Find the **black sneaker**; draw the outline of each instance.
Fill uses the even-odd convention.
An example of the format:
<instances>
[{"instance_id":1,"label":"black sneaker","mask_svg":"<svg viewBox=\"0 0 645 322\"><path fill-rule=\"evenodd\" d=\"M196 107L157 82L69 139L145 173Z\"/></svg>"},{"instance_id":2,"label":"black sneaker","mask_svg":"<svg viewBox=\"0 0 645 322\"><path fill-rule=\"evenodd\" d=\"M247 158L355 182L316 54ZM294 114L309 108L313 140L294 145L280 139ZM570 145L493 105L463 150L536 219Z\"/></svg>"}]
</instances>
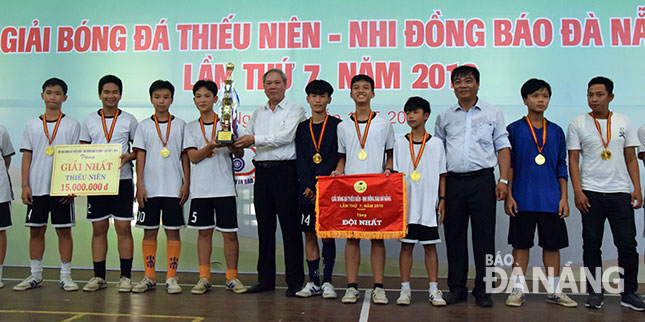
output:
<instances>
[{"instance_id":1,"label":"black sneaker","mask_svg":"<svg viewBox=\"0 0 645 322\"><path fill-rule=\"evenodd\" d=\"M639 295L633 292L629 293L625 293L621 295L621 300L620 304L621 306L629 308L636 311L644 311L645 309L645 304Z\"/></svg>"},{"instance_id":2,"label":"black sneaker","mask_svg":"<svg viewBox=\"0 0 645 322\"><path fill-rule=\"evenodd\" d=\"M600 309L602 306L604 302L604 297L602 293L592 293L591 295L590 293L585 304L585 307L593 309Z\"/></svg>"},{"instance_id":3,"label":"black sneaker","mask_svg":"<svg viewBox=\"0 0 645 322\"><path fill-rule=\"evenodd\" d=\"M449 305L457 304L458 303L467 301L467 294L464 292L452 291L444 295L444 299L447 303Z\"/></svg>"}]
</instances>

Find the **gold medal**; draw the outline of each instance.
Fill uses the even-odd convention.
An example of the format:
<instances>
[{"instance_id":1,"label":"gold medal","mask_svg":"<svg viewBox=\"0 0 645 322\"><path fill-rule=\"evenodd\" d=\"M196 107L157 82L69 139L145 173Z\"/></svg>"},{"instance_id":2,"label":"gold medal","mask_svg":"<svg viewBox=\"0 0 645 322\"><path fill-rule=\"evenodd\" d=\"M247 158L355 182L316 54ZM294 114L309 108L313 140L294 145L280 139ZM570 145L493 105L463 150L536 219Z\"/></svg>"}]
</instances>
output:
<instances>
[{"instance_id":1,"label":"gold medal","mask_svg":"<svg viewBox=\"0 0 645 322\"><path fill-rule=\"evenodd\" d=\"M544 164L546 160L544 156L542 154L538 154L535 158L535 163L538 165L542 165Z\"/></svg>"},{"instance_id":2,"label":"gold medal","mask_svg":"<svg viewBox=\"0 0 645 322\"><path fill-rule=\"evenodd\" d=\"M547 121L543 117L542 123L542 127L543 131L542 136L542 143L541 147L538 143L536 134L532 124L528 116L525 116L525 119L528 125L535 143L538 151L538 153L534 160L537 165L543 165L546 160L542 153L543 149L544 149L547 137Z\"/></svg>"},{"instance_id":3,"label":"gold medal","mask_svg":"<svg viewBox=\"0 0 645 322\"><path fill-rule=\"evenodd\" d=\"M365 150L361 150L358 154L358 159L362 161L366 160L367 158L367 152Z\"/></svg>"},{"instance_id":4,"label":"gold medal","mask_svg":"<svg viewBox=\"0 0 645 322\"><path fill-rule=\"evenodd\" d=\"M357 118L357 114L353 114L353 121L354 121L357 134L361 148L361 150L358 154L358 159L362 161L366 160L367 158L367 153L364 149L366 140L370 126L373 114L373 111L370 111L363 136L361 136Z\"/></svg>"},{"instance_id":5,"label":"gold medal","mask_svg":"<svg viewBox=\"0 0 645 322\"><path fill-rule=\"evenodd\" d=\"M172 115L168 114L168 122L166 134L166 140L164 141L162 137L159 125L159 122L155 114L153 117L158 135L164 147L161 149L160 154L163 158L168 158L170 154L169 148L168 150L167 145L169 138L171 127Z\"/></svg>"},{"instance_id":6,"label":"gold medal","mask_svg":"<svg viewBox=\"0 0 645 322\"><path fill-rule=\"evenodd\" d=\"M56 136L63 114L64 113L59 113L51 138L48 131L46 118L46 114L42 114L43 125L43 129L48 141L49 146L46 148L45 153L48 156L52 156L54 153L54 149L51 145L53 142Z\"/></svg>"},{"instance_id":7,"label":"gold medal","mask_svg":"<svg viewBox=\"0 0 645 322\"><path fill-rule=\"evenodd\" d=\"M320 164L322 161L322 157L320 153L319 152L321 147L322 141L325 131L329 115L326 115L322 125L321 131L318 140L315 139L315 137L313 129L313 117L309 119L309 128L314 148L316 152L312 157L313 162L316 164Z\"/></svg>"},{"instance_id":8,"label":"gold medal","mask_svg":"<svg viewBox=\"0 0 645 322\"><path fill-rule=\"evenodd\" d=\"M609 112L607 120L607 126L606 130L607 134L607 142L602 135L602 132L600 126L600 125L595 116L592 111L592 113L590 113L593 119L598 132L599 132L604 148L605 149L601 152L601 156L602 160L609 160L611 157L611 152L608 148L608 145L611 139L611 119L613 112Z\"/></svg>"},{"instance_id":9,"label":"gold medal","mask_svg":"<svg viewBox=\"0 0 645 322\"><path fill-rule=\"evenodd\" d=\"M416 182L421 179L421 174L416 170L419 164L426 145L426 142L428 138L428 134L424 129L424 133L420 149L418 155L415 157L414 151L413 132L410 132L409 137L409 145L411 158L414 171L410 175L411 180Z\"/></svg>"},{"instance_id":10,"label":"gold medal","mask_svg":"<svg viewBox=\"0 0 645 322\"><path fill-rule=\"evenodd\" d=\"M322 157L319 153L315 153L317 154L314 154L312 158L314 163L319 164L322 162Z\"/></svg>"}]
</instances>

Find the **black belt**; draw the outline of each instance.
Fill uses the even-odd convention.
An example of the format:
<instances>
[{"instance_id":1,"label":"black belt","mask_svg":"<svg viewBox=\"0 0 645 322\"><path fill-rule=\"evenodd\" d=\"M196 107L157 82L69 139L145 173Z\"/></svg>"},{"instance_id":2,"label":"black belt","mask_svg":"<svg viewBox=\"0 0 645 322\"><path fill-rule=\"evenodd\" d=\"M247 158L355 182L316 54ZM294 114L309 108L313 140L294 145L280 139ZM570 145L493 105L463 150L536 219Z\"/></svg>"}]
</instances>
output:
<instances>
[{"instance_id":1,"label":"black belt","mask_svg":"<svg viewBox=\"0 0 645 322\"><path fill-rule=\"evenodd\" d=\"M256 168L263 168L263 169L279 167L284 166L295 166L297 161L293 160L289 160L269 161L259 161L253 160L252 162Z\"/></svg>"},{"instance_id":2,"label":"black belt","mask_svg":"<svg viewBox=\"0 0 645 322\"><path fill-rule=\"evenodd\" d=\"M450 176L459 177L466 177L477 176L494 172L493 168L486 168L484 169L476 170L476 171L460 173L452 172L448 172L449 177Z\"/></svg>"}]
</instances>

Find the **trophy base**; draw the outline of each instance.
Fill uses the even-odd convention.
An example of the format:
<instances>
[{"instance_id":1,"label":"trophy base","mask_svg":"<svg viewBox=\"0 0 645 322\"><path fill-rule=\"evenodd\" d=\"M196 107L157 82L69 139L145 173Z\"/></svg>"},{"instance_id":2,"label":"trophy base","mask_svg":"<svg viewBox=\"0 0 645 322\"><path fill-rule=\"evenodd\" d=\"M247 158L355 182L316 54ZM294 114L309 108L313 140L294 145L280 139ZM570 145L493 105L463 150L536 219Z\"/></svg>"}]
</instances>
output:
<instances>
[{"instance_id":1,"label":"trophy base","mask_svg":"<svg viewBox=\"0 0 645 322\"><path fill-rule=\"evenodd\" d=\"M233 143L233 135L231 131L218 131L217 135L216 142L222 144L229 144Z\"/></svg>"}]
</instances>

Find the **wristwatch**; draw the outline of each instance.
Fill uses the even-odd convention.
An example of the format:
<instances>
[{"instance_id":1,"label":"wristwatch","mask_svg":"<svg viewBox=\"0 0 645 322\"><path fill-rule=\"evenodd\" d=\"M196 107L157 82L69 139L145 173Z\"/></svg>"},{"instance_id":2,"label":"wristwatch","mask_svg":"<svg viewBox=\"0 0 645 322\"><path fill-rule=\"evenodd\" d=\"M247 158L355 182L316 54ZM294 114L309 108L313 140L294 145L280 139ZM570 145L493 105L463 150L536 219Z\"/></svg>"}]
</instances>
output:
<instances>
[{"instance_id":1,"label":"wristwatch","mask_svg":"<svg viewBox=\"0 0 645 322\"><path fill-rule=\"evenodd\" d=\"M498 182L503 183L507 185L509 184L509 181L505 179L501 179L501 177L498 181Z\"/></svg>"}]
</instances>

